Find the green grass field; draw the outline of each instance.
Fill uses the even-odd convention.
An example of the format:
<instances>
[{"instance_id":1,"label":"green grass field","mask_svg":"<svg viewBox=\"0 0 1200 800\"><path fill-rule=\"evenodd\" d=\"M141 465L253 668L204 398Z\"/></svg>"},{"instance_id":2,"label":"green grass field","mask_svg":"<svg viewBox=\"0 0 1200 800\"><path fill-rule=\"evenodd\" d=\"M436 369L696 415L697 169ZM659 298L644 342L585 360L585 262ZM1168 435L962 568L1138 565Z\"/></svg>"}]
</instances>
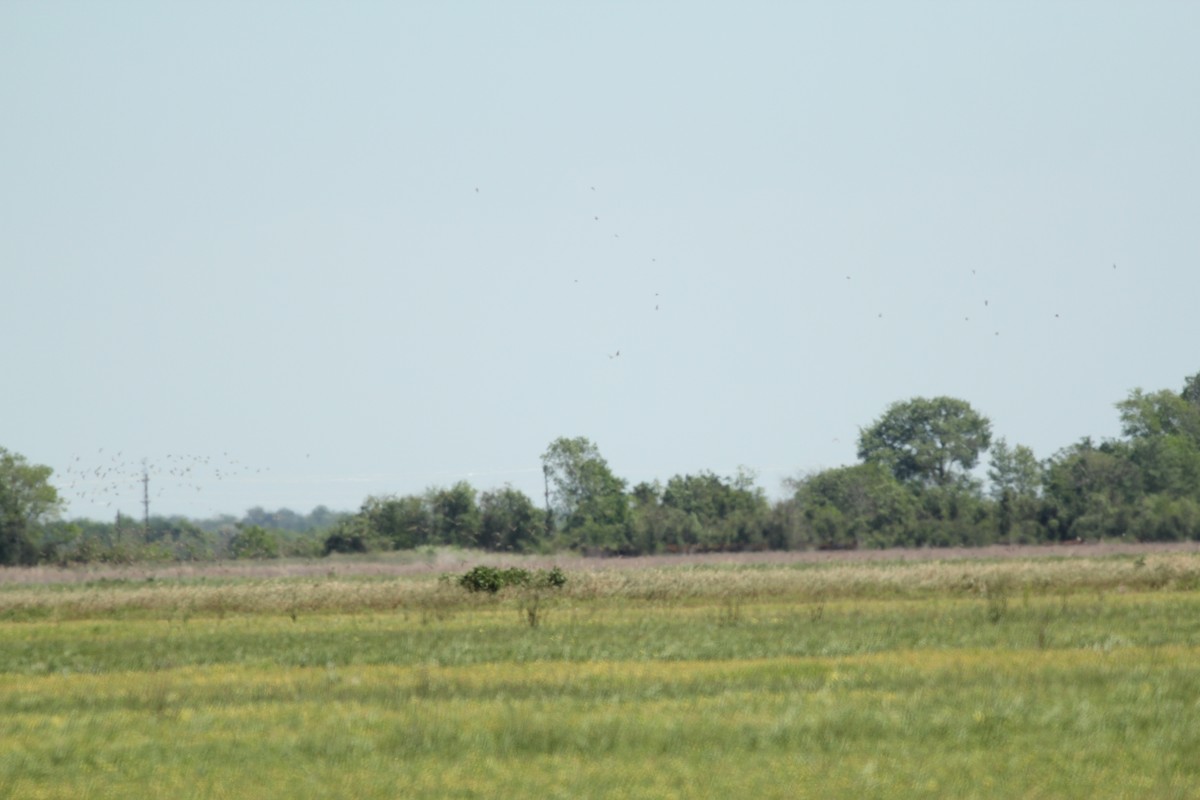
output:
<instances>
[{"instance_id":1,"label":"green grass field","mask_svg":"<svg viewBox=\"0 0 1200 800\"><path fill-rule=\"evenodd\" d=\"M434 577L115 581L62 585L0 584L0 798L259 797L1087 797L1196 797L1200 786L1200 555L940 562L571 570L565 590L537 596L536 626L530 626L528 591L475 596Z\"/></svg>"}]
</instances>

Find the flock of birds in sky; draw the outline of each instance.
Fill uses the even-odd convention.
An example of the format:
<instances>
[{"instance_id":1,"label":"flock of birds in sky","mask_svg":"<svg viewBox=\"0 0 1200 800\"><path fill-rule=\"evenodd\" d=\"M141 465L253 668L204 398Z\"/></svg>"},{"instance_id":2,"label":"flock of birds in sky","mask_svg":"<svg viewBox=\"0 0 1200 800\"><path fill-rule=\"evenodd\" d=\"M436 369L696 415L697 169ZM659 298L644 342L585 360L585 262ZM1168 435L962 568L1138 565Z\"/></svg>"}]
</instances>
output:
<instances>
[{"instance_id":1,"label":"flock of birds in sky","mask_svg":"<svg viewBox=\"0 0 1200 800\"><path fill-rule=\"evenodd\" d=\"M159 498L169 489L202 492L210 481L221 481L269 472L269 467L253 468L229 457L226 451L219 457L209 455L169 454L159 461L153 463L144 458L139 461L124 458L121 451L109 454L100 448L93 463L77 454L65 470L66 480L59 488L62 494L97 508L111 509L116 504L132 502L139 506L153 498ZM609 360L618 360L623 352L619 348L605 354ZM660 296L657 290L654 294L654 313L660 310ZM592 222L601 223L601 215L592 213ZM983 307L991 308L990 299L982 298ZM877 318L884 319L884 311L878 311ZM962 319L969 323L972 319L969 314ZM613 238L620 238L619 232L613 231ZM846 281L852 281L852 275L845 275ZM1061 319L1061 315L1055 312L1054 319ZM596 192L596 186L590 186L590 192ZM475 193L480 194L480 187L475 187ZM1000 336L1000 331L996 330L993 336ZM579 278L573 278L574 283L579 284Z\"/></svg>"},{"instance_id":2,"label":"flock of birds in sky","mask_svg":"<svg viewBox=\"0 0 1200 800\"><path fill-rule=\"evenodd\" d=\"M209 481L221 481L269 472L270 467L250 467L224 452L219 456L183 454L168 454L159 462L128 460L120 450L106 455L103 447L96 452L94 460L76 454L65 470L66 478L58 487L62 495L108 510L118 503L117 511L127 511L118 504L131 501L140 506L144 501L159 498L168 489L202 492Z\"/></svg>"},{"instance_id":3,"label":"flock of birds in sky","mask_svg":"<svg viewBox=\"0 0 1200 800\"><path fill-rule=\"evenodd\" d=\"M990 307L990 303L988 299L983 299L983 307ZM964 315L964 322L970 322L971 318L970 315ZM1056 312L1054 315L1054 319L1061 319L1061 314ZM883 312L878 312L877 318L882 319L884 316ZM994 336L1000 336L1000 330L994 331ZM973 276L977 274L977 270L973 269L970 271ZM1111 265L1113 270L1117 270L1117 266L1115 263ZM846 278L847 282L851 280L851 276L847 274Z\"/></svg>"},{"instance_id":4,"label":"flock of birds in sky","mask_svg":"<svg viewBox=\"0 0 1200 800\"><path fill-rule=\"evenodd\" d=\"M608 360L614 360L620 357L621 353L620 349L617 349L612 352L607 354ZM654 292L655 299L654 310L656 312L660 311L659 297L659 292ZM593 214L592 218L594 222L600 222L601 218L599 214ZM990 300L985 298L982 302L984 307L990 308ZM884 313L880 310L877 314L877 319L884 319ZM964 322L971 322L971 315L964 315ZM1061 313L1054 313L1054 319L1061 319ZM620 238L620 234L613 231L613 238ZM596 187L591 185L589 188L591 192L596 192ZM852 281L852 275L846 275L846 281ZM1000 336L1000 330L994 330L994 336ZM476 194L480 193L480 189L477 185L474 190ZM971 273L973 276L977 274L977 270L972 269ZM1113 271L1117 269L1115 262L1112 266ZM656 262L657 259L651 257L650 262ZM575 278L574 283L579 284L579 279Z\"/></svg>"},{"instance_id":5,"label":"flock of birds in sky","mask_svg":"<svg viewBox=\"0 0 1200 800\"><path fill-rule=\"evenodd\" d=\"M654 312L660 311L661 305L659 300L660 294L657 290L654 294L655 301L654 306ZM618 358L622 355L620 349L617 349L612 352L607 354L608 359L613 360ZM599 214L593 214L592 221L598 223L602 220ZM613 238L619 239L621 235L617 232L613 232ZM596 186L588 186L591 192L596 192ZM474 190L476 194L480 193L480 189L477 185ZM576 284L580 284L579 277L572 280ZM651 263L656 263L658 259L651 257Z\"/></svg>"}]
</instances>

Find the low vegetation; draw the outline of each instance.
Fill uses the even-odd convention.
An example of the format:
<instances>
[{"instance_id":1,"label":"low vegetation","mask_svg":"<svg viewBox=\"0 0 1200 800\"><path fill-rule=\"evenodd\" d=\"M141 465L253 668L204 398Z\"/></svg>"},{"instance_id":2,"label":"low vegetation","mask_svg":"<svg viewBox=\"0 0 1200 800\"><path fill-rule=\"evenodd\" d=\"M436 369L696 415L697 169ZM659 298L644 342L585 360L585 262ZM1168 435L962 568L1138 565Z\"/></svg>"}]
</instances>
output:
<instances>
[{"instance_id":1,"label":"low vegetation","mask_svg":"<svg viewBox=\"0 0 1200 800\"><path fill-rule=\"evenodd\" d=\"M1029 797L1188 797L1200 792L1200 721L1194 693L1200 672L1200 555L1170 553L1096 558L805 564L681 565L663 568L485 567L527 578L473 592L463 579L491 574L477 568L394 577L307 575L301 577L125 580L68 584L5 583L0 589L0 767L8 797L259 796L264 785L293 797L612 796ZM534 625L528 615L530 594L554 573L564 581L546 591Z\"/></svg>"}]
</instances>

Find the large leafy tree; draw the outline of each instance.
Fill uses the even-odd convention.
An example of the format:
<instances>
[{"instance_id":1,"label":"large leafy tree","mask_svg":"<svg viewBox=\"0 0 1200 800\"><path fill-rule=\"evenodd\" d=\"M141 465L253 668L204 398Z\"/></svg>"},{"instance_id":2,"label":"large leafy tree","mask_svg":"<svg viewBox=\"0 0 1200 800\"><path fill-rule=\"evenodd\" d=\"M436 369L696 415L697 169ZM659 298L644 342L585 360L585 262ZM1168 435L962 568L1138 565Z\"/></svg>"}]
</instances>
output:
<instances>
[{"instance_id":1,"label":"large leafy tree","mask_svg":"<svg viewBox=\"0 0 1200 800\"><path fill-rule=\"evenodd\" d=\"M1031 449L1023 445L1009 446L1005 438L1000 438L990 447L990 466L988 472L991 498L995 501L995 517L999 535L1009 541L1037 540L1038 535L1036 518L1043 480L1043 469Z\"/></svg>"},{"instance_id":2,"label":"large leafy tree","mask_svg":"<svg viewBox=\"0 0 1200 800\"><path fill-rule=\"evenodd\" d=\"M1189 399L1196 391L1196 376L1188 379L1181 393L1164 390L1148 394L1139 389L1132 390L1128 398L1116 404L1127 441L1129 458L1141 471L1144 490L1149 494L1165 493L1175 497L1189 497L1200 499L1200 404Z\"/></svg>"},{"instance_id":3,"label":"large leafy tree","mask_svg":"<svg viewBox=\"0 0 1200 800\"><path fill-rule=\"evenodd\" d=\"M476 491L467 481L460 481L449 488L431 489L428 494L428 503L431 510L435 539L438 543L462 547L476 546L480 531L481 515L476 499Z\"/></svg>"},{"instance_id":4,"label":"large leafy tree","mask_svg":"<svg viewBox=\"0 0 1200 800\"><path fill-rule=\"evenodd\" d=\"M860 432L858 454L864 463L876 463L888 469L902 483L924 487L937 486L969 485L969 471L976 466L981 453L987 450L991 442L991 422L963 400L943 396L932 398L917 398L892 404L880 419Z\"/></svg>"},{"instance_id":5,"label":"large leafy tree","mask_svg":"<svg viewBox=\"0 0 1200 800\"><path fill-rule=\"evenodd\" d=\"M795 490L795 503L802 512L806 534L812 543L823 549L853 549L863 546L891 546L915 543L918 508L912 492L899 483L887 469L876 462L859 465L828 469L789 483Z\"/></svg>"},{"instance_id":6,"label":"large leafy tree","mask_svg":"<svg viewBox=\"0 0 1200 800\"><path fill-rule=\"evenodd\" d=\"M403 550L432 544L434 526L432 513L421 496L368 496L357 514L350 518L343 519L334 529L326 543L327 552L361 552L378 548Z\"/></svg>"},{"instance_id":7,"label":"large leafy tree","mask_svg":"<svg viewBox=\"0 0 1200 800\"><path fill-rule=\"evenodd\" d=\"M55 518L61 510L62 503L55 488L48 482L53 470L47 466L29 464L25 457L0 447L0 564L26 564L36 562L38 554L34 536L39 525Z\"/></svg>"},{"instance_id":8,"label":"large leafy tree","mask_svg":"<svg viewBox=\"0 0 1200 800\"><path fill-rule=\"evenodd\" d=\"M629 548L629 503L625 493L625 482L615 476L595 445L585 437L568 438L560 437L552 442L542 456L545 473L550 486L554 513L560 521L572 544L622 550Z\"/></svg>"},{"instance_id":9,"label":"large leafy tree","mask_svg":"<svg viewBox=\"0 0 1200 800\"><path fill-rule=\"evenodd\" d=\"M1127 530L1133 509L1143 494L1142 472L1130 457L1130 447L1126 443L1106 442L1097 446L1087 437L1076 444L1061 450L1050 460L1044 476L1044 521L1051 539L1091 538L1123 535Z\"/></svg>"},{"instance_id":10,"label":"large leafy tree","mask_svg":"<svg viewBox=\"0 0 1200 800\"><path fill-rule=\"evenodd\" d=\"M1042 483L1042 468L1031 449L1023 444L1010 447L1004 438L1000 438L991 445L988 475L991 497L998 501L1006 496L1036 499L1040 491Z\"/></svg>"},{"instance_id":11,"label":"large leafy tree","mask_svg":"<svg viewBox=\"0 0 1200 800\"><path fill-rule=\"evenodd\" d=\"M1192 386L1193 379L1189 379L1189 383L1182 393L1177 394L1167 389L1148 394L1139 389L1133 390L1128 398L1116 404L1121 419L1123 434L1132 439L1144 439L1161 436L1178 436L1200 445L1200 402L1189 401L1189 393L1197 393Z\"/></svg>"},{"instance_id":12,"label":"large leafy tree","mask_svg":"<svg viewBox=\"0 0 1200 800\"><path fill-rule=\"evenodd\" d=\"M1200 373L1187 377L1181 395L1184 400L1194 407L1200 409Z\"/></svg>"},{"instance_id":13,"label":"large leafy tree","mask_svg":"<svg viewBox=\"0 0 1200 800\"><path fill-rule=\"evenodd\" d=\"M725 479L707 471L696 475L676 475L670 479L662 493L661 502L665 508L677 510L690 519L694 519L703 544L719 549L740 548L760 545L769 514L769 506L761 490L754 485L754 475L742 469L733 479Z\"/></svg>"},{"instance_id":14,"label":"large leafy tree","mask_svg":"<svg viewBox=\"0 0 1200 800\"><path fill-rule=\"evenodd\" d=\"M487 549L516 552L526 552L536 548L544 529L543 513L525 493L506 485L503 489L482 493L479 504L482 517L480 543Z\"/></svg>"}]
</instances>

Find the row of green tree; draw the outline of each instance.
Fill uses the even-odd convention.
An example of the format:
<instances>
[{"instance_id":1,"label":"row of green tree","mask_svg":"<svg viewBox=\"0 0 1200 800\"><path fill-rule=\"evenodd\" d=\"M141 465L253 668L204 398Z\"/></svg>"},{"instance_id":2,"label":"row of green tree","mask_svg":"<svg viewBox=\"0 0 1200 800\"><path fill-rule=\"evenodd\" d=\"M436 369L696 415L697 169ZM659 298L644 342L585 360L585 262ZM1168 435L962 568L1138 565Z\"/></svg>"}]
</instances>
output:
<instances>
[{"instance_id":1,"label":"row of green tree","mask_svg":"<svg viewBox=\"0 0 1200 800\"><path fill-rule=\"evenodd\" d=\"M73 563L121 563L321 556L328 531L349 514L319 506L307 515L284 509L272 512L255 506L239 519L231 515L194 520L179 516L152 516L145 520L118 513L114 521L76 519L68 521L57 518L57 493L49 482L50 468L30 465L23 458L0 449L0 560L0 564Z\"/></svg>"},{"instance_id":2,"label":"row of green tree","mask_svg":"<svg viewBox=\"0 0 1200 800\"><path fill-rule=\"evenodd\" d=\"M146 558L196 559L306 555L453 546L512 552L546 552L569 549L591 554L629 554L778 549L910 547L1055 542L1123 538L1145 541L1200 539L1200 374L1186 378L1182 391L1132 392L1117 405L1122 435L1099 443L1087 437L1040 461L1028 447L993 438L991 422L963 400L947 397L917 398L895 403L859 434L857 464L825 470L788 481L786 498L771 503L747 470L728 477L704 472L630 486L613 472L595 444L583 437L556 439L542 456L546 490L542 506L511 486L480 493L466 481L417 495L368 497L355 514L337 514L320 506L309 515L251 509L245 517L192 522L179 517L109 523L56 520L60 504L49 470L0 448L0 564Z\"/></svg>"},{"instance_id":3,"label":"row of green tree","mask_svg":"<svg viewBox=\"0 0 1200 800\"><path fill-rule=\"evenodd\" d=\"M467 482L415 496L369 498L358 513L342 521L325 541L325 552L358 552L437 545L456 545L506 551L551 551L565 549L607 554L783 549L837 549L1045 543L1124 538L1141 541L1200 540L1200 373L1185 380L1183 391L1132 392L1117 405L1123 435L1099 444L1087 437L1040 461L1029 447L993 437L991 422L963 400L947 397L917 398L895 403L860 433L856 464L822 471L788 481L789 497L770 503L749 472L724 477L705 472L631 486L614 474L594 443L585 438L557 438L541 456L548 490L545 509L512 487L479 495Z\"/></svg>"}]
</instances>

